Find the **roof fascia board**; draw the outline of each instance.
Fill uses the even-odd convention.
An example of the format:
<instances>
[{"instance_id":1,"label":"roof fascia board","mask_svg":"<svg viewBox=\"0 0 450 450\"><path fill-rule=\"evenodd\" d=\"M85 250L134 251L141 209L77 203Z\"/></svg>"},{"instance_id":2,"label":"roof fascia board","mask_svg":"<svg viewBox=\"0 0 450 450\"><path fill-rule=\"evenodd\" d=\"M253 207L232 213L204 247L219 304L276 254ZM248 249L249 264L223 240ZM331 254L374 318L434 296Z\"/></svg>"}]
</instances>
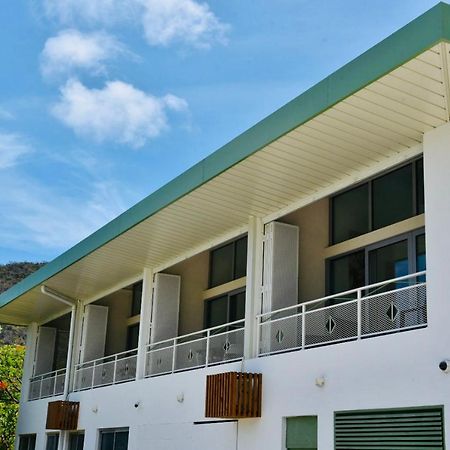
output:
<instances>
[{"instance_id":1,"label":"roof fascia board","mask_svg":"<svg viewBox=\"0 0 450 450\"><path fill-rule=\"evenodd\" d=\"M285 105L159 189L46 265L0 295L0 308L37 286L169 205L261 149L290 131L318 115L344 99L442 41L450 42L450 5L441 2L417 18Z\"/></svg>"}]
</instances>

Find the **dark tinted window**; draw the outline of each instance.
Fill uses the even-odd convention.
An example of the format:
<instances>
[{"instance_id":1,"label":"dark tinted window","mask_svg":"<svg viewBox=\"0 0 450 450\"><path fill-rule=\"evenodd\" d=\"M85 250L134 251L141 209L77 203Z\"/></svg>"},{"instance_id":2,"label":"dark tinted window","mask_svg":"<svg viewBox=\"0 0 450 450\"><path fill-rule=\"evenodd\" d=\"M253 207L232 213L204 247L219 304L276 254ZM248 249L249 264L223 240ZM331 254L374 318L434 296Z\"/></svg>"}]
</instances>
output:
<instances>
[{"instance_id":1,"label":"dark tinted window","mask_svg":"<svg viewBox=\"0 0 450 450\"><path fill-rule=\"evenodd\" d=\"M128 434L129 434L128 430L112 430L110 431L101 431L101 437L100 450L127 450L128 446Z\"/></svg>"},{"instance_id":2,"label":"dark tinted window","mask_svg":"<svg viewBox=\"0 0 450 450\"><path fill-rule=\"evenodd\" d=\"M409 274L408 247L408 240L405 240L378 248L369 252L369 282L370 284L403 276Z\"/></svg>"},{"instance_id":3,"label":"dark tinted window","mask_svg":"<svg viewBox=\"0 0 450 450\"><path fill-rule=\"evenodd\" d=\"M46 450L58 450L59 436L60 435L48 435L47 438Z\"/></svg>"},{"instance_id":4,"label":"dark tinted window","mask_svg":"<svg viewBox=\"0 0 450 450\"><path fill-rule=\"evenodd\" d=\"M137 324L129 326L127 332L127 350L129 350L137 348L138 344L139 332L139 323L137 323Z\"/></svg>"},{"instance_id":5,"label":"dark tinted window","mask_svg":"<svg viewBox=\"0 0 450 450\"><path fill-rule=\"evenodd\" d=\"M353 289L365 285L365 251L358 251L330 261L330 293L333 294Z\"/></svg>"},{"instance_id":6,"label":"dark tinted window","mask_svg":"<svg viewBox=\"0 0 450 450\"><path fill-rule=\"evenodd\" d=\"M213 299L207 302L207 328L218 326L228 322L228 296L224 296Z\"/></svg>"},{"instance_id":7,"label":"dark tinted window","mask_svg":"<svg viewBox=\"0 0 450 450\"><path fill-rule=\"evenodd\" d=\"M332 199L332 239L334 243L338 243L365 233L369 232L369 187L367 183L363 185L338 195Z\"/></svg>"},{"instance_id":8,"label":"dark tinted window","mask_svg":"<svg viewBox=\"0 0 450 450\"><path fill-rule=\"evenodd\" d=\"M84 444L84 434L82 433L73 433L70 435L69 442L69 450L83 450Z\"/></svg>"},{"instance_id":9,"label":"dark tinted window","mask_svg":"<svg viewBox=\"0 0 450 450\"><path fill-rule=\"evenodd\" d=\"M426 270L426 255L425 238L425 234L421 234L416 237L416 271L418 272ZM423 276L419 277L418 281L423 282L425 281L425 275L421 275Z\"/></svg>"},{"instance_id":10,"label":"dark tinted window","mask_svg":"<svg viewBox=\"0 0 450 450\"><path fill-rule=\"evenodd\" d=\"M36 436L35 434L31 435L23 435L19 437L19 450L35 450Z\"/></svg>"},{"instance_id":11,"label":"dark tinted window","mask_svg":"<svg viewBox=\"0 0 450 450\"><path fill-rule=\"evenodd\" d=\"M248 243L247 236L236 241L235 248L235 268L234 279L237 279L246 276L247 256L247 249Z\"/></svg>"},{"instance_id":12,"label":"dark tinted window","mask_svg":"<svg viewBox=\"0 0 450 450\"><path fill-rule=\"evenodd\" d=\"M230 312L229 321L231 322L243 319L245 318L245 292L240 292L230 296Z\"/></svg>"},{"instance_id":13,"label":"dark tinted window","mask_svg":"<svg viewBox=\"0 0 450 450\"><path fill-rule=\"evenodd\" d=\"M424 180L423 163L423 159L421 159L416 162L416 192L417 200L417 214L421 214L425 212L424 197Z\"/></svg>"},{"instance_id":14,"label":"dark tinted window","mask_svg":"<svg viewBox=\"0 0 450 450\"><path fill-rule=\"evenodd\" d=\"M377 229L403 220L413 216L414 212L413 203L413 183L412 164L397 170L396 170L374 180L373 181L373 229Z\"/></svg>"},{"instance_id":15,"label":"dark tinted window","mask_svg":"<svg viewBox=\"0 0 450 450\"><path fill-rule=\"evenodd\" d=\"M139 282L133 285L132 298L131 316L134 316L140 314L141 305L141 301L143 284L142 282Z\"/></svg>"},{"instance_id":16,"label":"dark tinted window","mask_svg":"<svg viewBox=\"0 0 450 450\"><path fill-rule=\"evenodd\" d=\"M211 252L210 271L210 287L214 287L245 276L246 275L247 253L247 237L243 237L235 241L216 249Z\"/></svg>"},{"instance_id":17,"label":"dark tinted window","mask_svg":"<svg viewBox=\"0 0 450 450\"><path fill-rule=\"evenodd\" d=\"M211 271L210 286L212 287L220 285L228 282L233 279L233 270L234 248L234 243L232 243L217 249L211 252Z\"/></svg>"}]
</instances>

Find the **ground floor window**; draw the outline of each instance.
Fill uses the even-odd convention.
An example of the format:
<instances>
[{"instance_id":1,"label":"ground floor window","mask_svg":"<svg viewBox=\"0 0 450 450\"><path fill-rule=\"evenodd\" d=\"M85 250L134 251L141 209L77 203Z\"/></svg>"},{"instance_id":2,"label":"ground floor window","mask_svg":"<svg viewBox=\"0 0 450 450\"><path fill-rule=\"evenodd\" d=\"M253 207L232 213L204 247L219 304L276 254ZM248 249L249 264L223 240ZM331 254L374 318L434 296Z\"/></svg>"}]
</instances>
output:
<instances>
[{"instance_id":1,"label":"ground floor window","mask_svg":"<svg viewBox=\"0 0 450 450\"><path fill-rule=\"evenodd\" d=\"M317 442L318 440L317 433L317 416L301 416L299 417L290 417L286 419L286 446L287 450L317 450L318 446Z\"/></svg>"},{"instance_id":2,"label":"ground floor window","mask_svg":"<svg viewBox=\"0 0 450 450\"><path fill-rule=\"evenodd\" d=\"M444 449L444 434L443 407L420 407L422 408L354 411L335 412L335 450L341 450L353 448L372 450L378 450L382 448L397 450L406 449Z\"/></svg>"},{"instance_id":3,"label":"ground floor window","mask_svg":"<svg viewBox=\"0 0 450 450\"><path fill-rule=\"evenodd\" d=\"M46 450L58 450L59 438L59 434L49 434L48 433L47 438Z\"/></svg>"},{"instance_id":4,"label":"ground floor window","mask_svg":"<svg viewBox=\"0 0 450 450\"><path fill-rule=\"evenodd\" d=\"M80 432L76 433L71 433L69 437L69 450L83 450L84 446L84 433Z\"/></svg>"},{"instance_id":5,"label":"ground floor window","mask_svg":"<svg viewBox=\"0 0 450 450\"><path fill-rule=\"evenodd\" d=\"M127 450L128 446L129 429L115 429L113 430L102 430L100 433L100 450Z\"/></svg>"},{"instance_id":6,"label":"ground floor window","mask_svg":"<svg viewBox=\"0 0 450 450\"><path fill-rule=\"evenodd\" d=\"M35 450L36 440L36 434L30 434L26 435L20 435L19 438L19 445L18 450Z\"/></svg>"}]
</instances>

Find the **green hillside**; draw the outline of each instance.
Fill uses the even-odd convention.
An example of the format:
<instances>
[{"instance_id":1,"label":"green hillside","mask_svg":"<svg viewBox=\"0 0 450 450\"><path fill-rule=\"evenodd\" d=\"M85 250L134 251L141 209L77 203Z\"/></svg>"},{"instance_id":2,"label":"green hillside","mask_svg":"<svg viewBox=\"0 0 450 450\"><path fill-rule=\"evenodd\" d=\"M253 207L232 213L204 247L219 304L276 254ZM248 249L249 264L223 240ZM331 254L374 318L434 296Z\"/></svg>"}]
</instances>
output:
<instances>
[{"instance_id":1,"label":"green hillside","mask_svg":"<svg viewBox=\"0 0 450 450\"><path fill-rule=\"evenodd\" d=\"M0 265L0 293L6 290L27 276L41 267L44 263L19 262L15 263L11 263ZM24 345L25 342L26 332L25 328L8 325L1 325L0 330L0 345L5 344L15 344Z\"/></svg>"}]
</instances>

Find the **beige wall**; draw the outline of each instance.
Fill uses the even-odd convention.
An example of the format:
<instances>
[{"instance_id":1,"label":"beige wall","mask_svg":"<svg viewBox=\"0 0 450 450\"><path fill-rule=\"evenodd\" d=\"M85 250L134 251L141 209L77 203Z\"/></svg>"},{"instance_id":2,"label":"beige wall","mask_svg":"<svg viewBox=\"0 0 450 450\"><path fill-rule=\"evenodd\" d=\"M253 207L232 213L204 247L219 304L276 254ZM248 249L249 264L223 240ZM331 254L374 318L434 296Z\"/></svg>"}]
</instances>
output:
<instances>
[{"instance_id":1,"label":"beige wall","mask_svg":"<svg viewBox=\"0 0 450 450\"><path fill-rule=\"evenodd\" d=\"M186 334L203 329L204 304L203 293L208 287L209 257L209 252L206 251L177 264L164 272L171 274L181 275L180 313L179 320L179 335Z\"/></svg>"},{"instance_id":2,"label":"beige wall","mask_svg":"<svg viewBox=\"0 0 450 450\"><path fill-rule=\"evenodd\" d=\"M279 219L282 222L299 226L299 299L301 302L315 299L325 295L325 269L324 252L328 245L329 207L328 199L322 199Z\"/></svg>"},{"instance_id":3,"label":"beige wall","mask_svg":"<svg viewBox=\"0 0 450 450\"><path fill-rule=\"evenodd\" d=\"M109 295L98 301L95 304L109 307L108 308L108 316L107 331L105 349L105 355L109 355L121 352L126 350L128 321L131 311L132 293L132 289L123 289Z\"/></svg>"}]
</instances>

